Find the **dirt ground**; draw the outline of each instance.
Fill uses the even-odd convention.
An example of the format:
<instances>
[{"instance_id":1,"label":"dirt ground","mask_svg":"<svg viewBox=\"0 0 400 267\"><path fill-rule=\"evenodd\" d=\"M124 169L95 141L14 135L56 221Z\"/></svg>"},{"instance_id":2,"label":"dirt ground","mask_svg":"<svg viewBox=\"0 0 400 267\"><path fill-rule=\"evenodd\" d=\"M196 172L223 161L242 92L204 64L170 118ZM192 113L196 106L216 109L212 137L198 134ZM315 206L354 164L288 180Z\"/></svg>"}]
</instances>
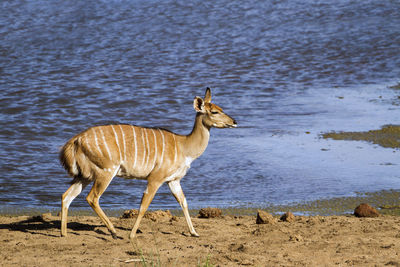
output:
<instances>
[{"instance_id":1,"label":"dirt ground","mask_svg":"<svg viewBox=\"0 0 400 267\"><path fill-rule=\"evenodd\" d=\"M294 222L282 222L277 219L274 224L256 224L256 216L226 216L209 219L193 218L193 223L200 237L189 237L184 217L153 216L143 219L137 239L136 244L132 244L128 238L134 219L111 218L121 239L114 240L98 217L84 216L69 216L68 237L60 237L60 222L58 217L49 215L32 217L27 216L11 217L2 215L0 219L0 266L180 266L238 266L242 265L253 266L400 266L400 216L381 216L377 218L357 218L353 216L319 216L313 217L297 216Z\"/></svg>"}]
</instances>

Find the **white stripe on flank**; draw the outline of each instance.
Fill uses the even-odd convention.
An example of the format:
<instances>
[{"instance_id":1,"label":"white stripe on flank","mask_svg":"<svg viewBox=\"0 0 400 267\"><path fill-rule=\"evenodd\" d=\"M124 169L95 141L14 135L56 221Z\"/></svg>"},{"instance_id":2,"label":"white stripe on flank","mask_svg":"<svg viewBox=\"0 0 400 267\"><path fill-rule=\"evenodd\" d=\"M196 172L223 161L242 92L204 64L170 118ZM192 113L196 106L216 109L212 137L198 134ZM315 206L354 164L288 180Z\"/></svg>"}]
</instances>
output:
<instances>
[{"instance_id":1,"label":"white stripe on flank","mask_svg":"<svg viewBox=\"0 0 400 267\"><path fill-rule=\"evenodd\" d=\"M175 166L177 159L177 146L175 136L176 135L172 134L174 141L174 152L175 150L174 157L174 161L173 166Z\"/></svg>"},{"instance_id":2,"label":"white stripe on flank","mask_svg":"<svg viewBox=\"0 0 400 267\"><path fill-rule=\"evenodd\" d=\"M95 128L92 128L94 134L95 142L97 148L101 155L102 156L104 156L101 150L99 145L98 140L96 133Z\"/></svg>"},{"instance_id":3,"label":"white stripe on flank","mask_svg":"<svg viewBox=\"0 0 400 267\"><path fill-rule=\"evenodd\" d=\"M165 146L165 138L162 130L158 129L161 134L162 138L162 150L160 158L160 161L157 169L158 171L159 167L160 169L163 163L164 154Z\"/></svg>"},{"instance_id":4,"label":"white stripe on flank","mask_svg":"<svg viewBox=\"0 0 400 267\"><path fill-rule=\"evenodd\" d=\"M134 159L133 170L136 166L137 158L137 142L136 137L135 128L133 125L132 127L134 142L135 152Z\"/></svg>"},{"instance_id":5,"label":"white stripe on flank","mask_svg":"<svg viewBox=\"0 0 400 267\"><path fill-rule=\"evenodd\" d=\"M157 149L157 140L156 135L153 129L150 130L152 131L154 138L154 145L155 149L154 154L154 158L152 166L152 168L154 168L156 161L158 152Z\"/></svg>"},{"instance_id":6,"label":"white stripe on flank","mask_svg":"<svg viewBox=\"0 0 400 267\"><path fill-rule=\"evenodd\" d=\"M112 160L111 152L110 151L106 141L104 133L102 129L103 128L99 128L100 131L102 135L102 138L104 142L105 147L109 156L109 159Z\"/></svg>"},{"instance_id":7,"label":"white stripe on flank","mask_svg":"<svg viewBox=\"0 0 400 267\"><path fill-rule=\"evenodd\" d=\"M149 161L150 155L150 146L148 136L147 129L145 129L146 141L146 146L147 152L146 161L144 169L146 169Z\"/></svg>"},{"instance_id":8,"label":"white stripe on flank","mask_svg":"<svg viewBox=\"0 0 400 267\"><path fill-rule=\"evenodd\" d=\"M121 125L119 125L119 127L121 131L123 142L123 146L124 150L123 154L124 156L124 160L122 161L126 162L126 144L125 135Z\"/></svg>"},{"instance_id":9,"label":"white stripe on flank","mask_svg":"<svg viewBox=\"0 0 400 267\"><path fill-rule=\"evenodd\" d=\"M122 157L121 150L119 145L118 136L115 130L113 125L111 125L111 127L113 131L117 146L119 151L120 157L120 162L122 161Z\"/></svg>"},{"instance_id":10,"label":"white stripe on flank","mask_svg":"<svg viewBox=\"0 0 400 267\"><path fill-rule=\"evenodd\" d=\"M88 142L87 132L85 132L84 136L84 140L86 141L85 143L87 147L89 153L93 155L93 152L90 145L89 140Z\"/></svg>"},{"instance_id":11,"label":"white stripe on flank","mask_svg":"<svg viewBox=\"0 0 400 267\"><path fill-rule=\"evenodd\" d=\"M146 153L146 145L144 137L144 133L145 129L143 128L141 128L142 145L143 149L142 162L142 168L144 168L145 159Z\"/></svg>"}]
</instances>

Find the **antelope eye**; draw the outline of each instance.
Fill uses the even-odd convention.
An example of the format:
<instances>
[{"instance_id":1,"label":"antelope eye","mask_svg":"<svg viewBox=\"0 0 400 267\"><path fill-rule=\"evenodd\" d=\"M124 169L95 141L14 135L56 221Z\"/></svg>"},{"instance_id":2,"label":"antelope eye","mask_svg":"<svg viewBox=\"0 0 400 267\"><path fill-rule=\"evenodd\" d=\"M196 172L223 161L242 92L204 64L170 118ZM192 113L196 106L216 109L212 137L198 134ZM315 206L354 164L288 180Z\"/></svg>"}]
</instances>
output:
<instances>
[{"instance_id":1,"label":"antelope eye","mask_svg":"<svg viewBox=\"0 0 400 267\"><path fill-rule=\"evenodd\" d=\"M214 114L218 114L220 112L216 111L213 111L210 113Z\"/></svg>"}]
</instances>

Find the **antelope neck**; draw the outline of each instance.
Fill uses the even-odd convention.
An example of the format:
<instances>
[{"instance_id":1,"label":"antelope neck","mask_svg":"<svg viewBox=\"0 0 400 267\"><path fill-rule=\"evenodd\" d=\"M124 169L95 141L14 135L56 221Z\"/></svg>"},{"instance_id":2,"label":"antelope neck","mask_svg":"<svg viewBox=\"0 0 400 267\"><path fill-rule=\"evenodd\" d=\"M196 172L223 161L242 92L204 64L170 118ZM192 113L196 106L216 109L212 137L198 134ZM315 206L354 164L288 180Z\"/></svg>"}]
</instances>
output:
<instances>
[{"instance_id":1,"label":"antelope neck","mask_svg":"<svg viewBox=\"0 0 400 267\"><path fill-rule=\"evenodd\" d=\"M210 135L210 128L203 124L203 118L204 114L198 113L197 112L195 122L191 133L190 134L186 136L185 143L185 155L194 159L200 156L205 150L208 144L209 139Z\"/></svg>"}]
</instances>

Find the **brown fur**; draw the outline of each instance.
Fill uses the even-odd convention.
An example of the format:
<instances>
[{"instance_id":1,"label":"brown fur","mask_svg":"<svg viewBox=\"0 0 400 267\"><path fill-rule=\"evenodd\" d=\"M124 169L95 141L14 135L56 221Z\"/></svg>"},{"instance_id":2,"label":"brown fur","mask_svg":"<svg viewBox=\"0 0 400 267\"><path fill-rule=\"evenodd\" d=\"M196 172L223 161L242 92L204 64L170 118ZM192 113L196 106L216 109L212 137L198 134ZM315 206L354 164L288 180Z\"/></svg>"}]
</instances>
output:
<instances>
[{"instance_id":1,"label":"brown fur","mask_svg":"<svg viewBox=\"0 0 400 267\"><path fill-rule=\"evenodd\" d=\"M85 153L81 141L81 136L77 135L69 140L61 149L59 155L60 161L62 165L67 171L70 176L74 178L71 184L81 180L92 180L95 175L95 171L98 167L92 162L90 160Z\"/></svg>"}]
</instances>

